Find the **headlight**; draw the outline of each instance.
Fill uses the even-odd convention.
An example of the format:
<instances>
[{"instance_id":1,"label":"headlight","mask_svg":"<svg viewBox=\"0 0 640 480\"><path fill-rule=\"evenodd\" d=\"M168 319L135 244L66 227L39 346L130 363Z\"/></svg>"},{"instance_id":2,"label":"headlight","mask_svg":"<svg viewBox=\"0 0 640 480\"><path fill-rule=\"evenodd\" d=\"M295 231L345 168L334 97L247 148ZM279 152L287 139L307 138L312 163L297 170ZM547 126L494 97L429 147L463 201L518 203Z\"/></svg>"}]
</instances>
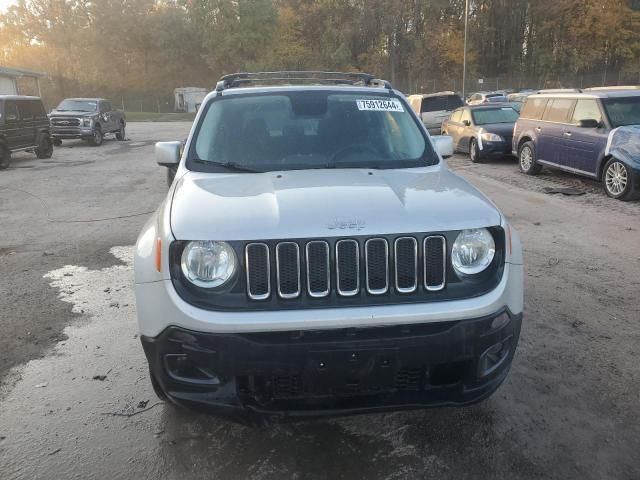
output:
<instances>
[{"instance_id":1,"label":"headlight","mask_svg":"<svg viewBox=\"0 0 640 480\"><path fill-rule=\"evenodd\" d=\"M90 127L92 123L92 120L89 118L84 118L82 121L82 125L85 127Z\"/></svg>"},{"instance_id":2,"label":"headlight","mask_svg":"<svg viewBox=\"0 0 640 480\"><path fill-rule=\"evenodd\" d=\"M501 142L505 140L499 135L492 133L486 132L481 134L482 140L489 142Z\"/></svg>"},{"instance_id":3,"label":"headlight","mask_svg":"<svg viewBox=\"0 0 640 480\"><path fill-rule=\"evenodd\" d=\"M457 272L467 275L471 275L479 273L485 270L491 263L495 254L495 243L492 235L486 228L479 229L471 229L460 232L453 245L452 250L452 264Z\"/></svg>"},{"instance_id":4,"label":"headlight","mask_svg":"<svg viewBox=\"0 0 640 480\"><path fill-rule=\"evenodd\" d=\"M237 265L236 255L232 247L225 242L215 241L191 241L186 246L183 251L181 258L181 264L182 272L189 281L195 285L204 288L214 288L223 285L231 279L236 271Z\"/></svg>"}]
</instances>

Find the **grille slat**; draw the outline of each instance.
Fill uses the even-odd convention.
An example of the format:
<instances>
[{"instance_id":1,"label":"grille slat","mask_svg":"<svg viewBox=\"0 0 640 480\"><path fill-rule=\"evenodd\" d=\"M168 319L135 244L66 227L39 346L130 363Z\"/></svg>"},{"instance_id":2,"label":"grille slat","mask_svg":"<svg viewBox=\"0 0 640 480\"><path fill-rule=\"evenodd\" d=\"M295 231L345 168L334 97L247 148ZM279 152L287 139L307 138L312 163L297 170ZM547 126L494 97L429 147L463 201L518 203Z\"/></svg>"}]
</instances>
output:
<instances>
[{"instance_id":1,"label":"grille slat","mask_svg":"<svg viewBox=\"0 0 640 480\"><path fill-rule=\"evenodd\" d=\"M270 260L269 247L263 243L253 243L247 245L245 251L246 277L247 283L247 292L249 297L254 300L264 300L269 298L271 292L270 267Z\"/></svg>"},{"instance_id":2,"label":"grille slat","mask_svg":"<svg viewBox=\"0 0 640 480\"><path fill-rule=\"evenodd\" d=\"M336 243L336 266L337 288L339 294L343 296L353 296L358 294L360 289L360 269L359 246L356 240L341 240Z\"/></svg>"},{"instance_id":3,"label":"grille slat","mask_svg":"<svg viewBox=\"0 0 640 480\"><path fill-rule=\"evenodd\" d=\"M394 256L395 274L396 290L400 293L412 293L418 288L418 244L416 239L412 237L403 237L396 239L394 246Z\"/></svg>"},{"instance_id":4,"label":"grille slat","mask_svg":"<svg viewBox=\"0 0 640 480\"><path fill-rule=\"evenodd\" d=\"M300 281L300 262L299 247L297 243L291 242L282 242L277 245L276 250L276 260L277 286L278 294L281 298L286 299L296 298L301 294Z\"/></svg>"},{"instance_id":5,"label":"grille slat","mask_svg":"<svg viewBox=\"0 0 640 480\"><path fill-rule=\"evenodd\" d=\"M379 295L386 293L389 287L389 259L388 244L385 239L377 238L366 240L365 247L366 286L368 294Z\"/></svg>"},{"instance_id":6,"label":"grille slat","mask_svg":"<svg viewBox=\"0 0 640 480\"><path fill-rule=\"evenodd\" d=\"M441 290L445 287L446 269L446 239L442 236L427 236L424 241L424 286L429 291L437 291Z\"/></svg>"},{"instance_id":7,"label":"grille slat","mask_svg":"<svg viewBox=\"0 0 640 480\"><path fill-rule=\"evenodd\" d=\"M330 277L331 273L330 262L330 248L328 243L324 241L312 241L306 244L305 254L307 278L307 287L309 295L314 298L320 298L328 296L330 292Z\"/></svg>"}]
</instances>

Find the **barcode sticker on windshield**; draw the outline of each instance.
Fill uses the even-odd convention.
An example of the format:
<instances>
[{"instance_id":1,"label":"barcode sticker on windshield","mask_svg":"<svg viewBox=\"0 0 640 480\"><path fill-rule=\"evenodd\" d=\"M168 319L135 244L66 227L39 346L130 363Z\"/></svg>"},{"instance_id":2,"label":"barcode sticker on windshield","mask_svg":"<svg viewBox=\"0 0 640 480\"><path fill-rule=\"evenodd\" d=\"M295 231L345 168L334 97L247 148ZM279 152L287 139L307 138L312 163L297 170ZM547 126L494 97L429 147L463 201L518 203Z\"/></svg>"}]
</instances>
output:
<instances>
[{"instance_id":1,"label":"barcode sticker on windshield","mask_svg":"<svg viewBox=\"0 0 640 480\"><path fill-rule=\"evenodd\" d=\"M372 100L356 100L358 110L363 111L379 111L400 112L404 112L403 106L399 100L383 100L376 99Z\"/></svg>"}]
</instances>

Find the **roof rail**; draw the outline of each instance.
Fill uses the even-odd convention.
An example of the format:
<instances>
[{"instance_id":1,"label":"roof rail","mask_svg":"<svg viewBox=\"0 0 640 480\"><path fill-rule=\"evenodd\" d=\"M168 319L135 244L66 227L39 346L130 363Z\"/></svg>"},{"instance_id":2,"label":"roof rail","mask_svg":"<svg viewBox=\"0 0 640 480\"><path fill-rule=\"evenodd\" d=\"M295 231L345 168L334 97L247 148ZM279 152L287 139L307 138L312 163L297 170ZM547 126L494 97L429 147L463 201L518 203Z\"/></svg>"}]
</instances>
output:
<instances>
[{"instance_id":1,"label":"roof rail","mask_svg":"<svg viewBox=\"0 0 640 480\"><path fill-rule=\"evenodd\" d=\"M640 89L640 86L636 85L630 85L626 86L612 86L598 87L594 87L584 88L583 91L598 91L615 90L613 91L620 90L636 90Z\"/></svg>"},{"instance_id":2,"label":"roof rail","mask_svg":"<svg viewBox=\"0 0 640 480\"><path fill-rule=\"evenodd\" d=\"M555 89L542 89L537 91L537 93L541 94L546 93L582 93L581 89L572 88L568 88L564 89L562 88L559 88Z\"/></svg>"},{"instance_id":3,"label":"roof rail","mask_svg":"<svg viewBox=\"0 0 640 480\"><path fill-rule=\"evenodd\" d=\"M223 76L216 84L216 91L221 92L226 89L252 85L277 84L306 84L310 83L336 85L360 85L381 88L391 89L392 87L388 81L379 79L370 74L353 72L346 73L342 72L312 71L277 71L273 72L258 72L252 73L244 72L231 74Z\"/></svg>"}]
</instances>

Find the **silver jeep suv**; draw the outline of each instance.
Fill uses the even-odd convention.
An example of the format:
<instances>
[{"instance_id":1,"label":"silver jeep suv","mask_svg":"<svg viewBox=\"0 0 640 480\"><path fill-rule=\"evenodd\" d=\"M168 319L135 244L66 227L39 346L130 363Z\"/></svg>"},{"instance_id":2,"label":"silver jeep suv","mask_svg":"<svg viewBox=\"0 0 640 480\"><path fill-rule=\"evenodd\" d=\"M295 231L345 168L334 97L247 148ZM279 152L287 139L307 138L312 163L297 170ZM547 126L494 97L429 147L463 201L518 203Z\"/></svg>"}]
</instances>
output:
<instances>
[{"instance_id":1,"label":"silver jeep suv","mask_svg":"<svg viewBox=\"0 0 640 480\"><path fill-rule=\"evenodd\" d=\"M183 149L180 141L156 144L158 163L178 170L165 200L145 225L138 239L135 260L137 309L141 338L156 394L177 404L246 420L255 416L299 416L354 413L475 403L494 393L507 375L519 337L523 307L523 271L520 238L498 209L471 185L450 171L441 158L451 154L451 138L430 136L401 93L371 75L312 72L283 72L266 74L237 74L224 77L204 101Z\"/></svg>"}]
</instances>

